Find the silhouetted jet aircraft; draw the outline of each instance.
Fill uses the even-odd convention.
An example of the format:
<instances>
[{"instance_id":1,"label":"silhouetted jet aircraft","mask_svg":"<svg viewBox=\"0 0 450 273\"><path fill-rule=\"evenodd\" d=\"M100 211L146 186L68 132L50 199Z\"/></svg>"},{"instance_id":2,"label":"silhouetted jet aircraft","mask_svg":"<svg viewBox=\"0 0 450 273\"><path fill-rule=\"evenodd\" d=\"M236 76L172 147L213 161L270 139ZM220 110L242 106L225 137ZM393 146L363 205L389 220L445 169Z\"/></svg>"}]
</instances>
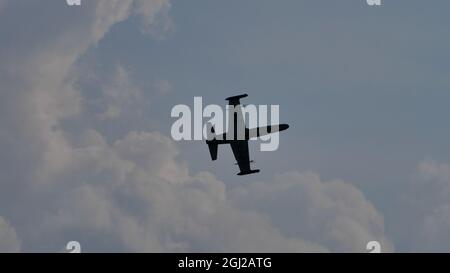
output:
<instances>
[{"instance_id":1,"label":"silhouetted jet aircraft","mask_svg":"<svg viewBox=\"0 0 450 273\"><path fill-rule=\"evenodd\" d=\"M213 161L217 159L218 145L223 144L230 144L233 153L239 167L240 171L237 175L246 175L259 172L261 170L253 170L249 167L252 162L249 158L249 153L248 142L251 138L265 135L285 130L289 128L289 125L284 124L260 127L250 129L246 128L243 117L242 108L240 105L240 99L249 96L246 94L230 97L226 99L231 107L229 109L229 121L228 129L233 129L232 133L228 132L217 136L214 131L214 127L209 127L209 133L214 134L206 141Z\"/></svg>"}]
</instances>

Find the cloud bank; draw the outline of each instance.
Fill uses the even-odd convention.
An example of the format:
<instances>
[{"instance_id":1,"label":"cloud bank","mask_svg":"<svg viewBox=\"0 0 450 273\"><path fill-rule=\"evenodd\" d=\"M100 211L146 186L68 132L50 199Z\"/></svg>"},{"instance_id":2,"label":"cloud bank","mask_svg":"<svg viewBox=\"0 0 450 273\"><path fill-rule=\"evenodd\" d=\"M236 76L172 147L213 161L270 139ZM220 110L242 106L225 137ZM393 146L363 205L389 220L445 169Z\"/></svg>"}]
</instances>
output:
<instances>
[{"instance_id":1,"label":"cloud bank","mask_svg":"<svg viewBox=\"0 0 450 273\"><path fill-rule=\"evenodd\" d=\"M317 174L293 172L278 175L271 179L231 188L208 172L191 173L185 163L177 161L179 151L174 142L160 132L130 131L111 142L100 130L84 125L75 132L64 128L64 121L78 119L84 115L86 103L90 100L77 85L77 63L89 49L94 48L116 24L135 16L141 17L143 29L152 32L155 26L163 33L169 29L166 24L171 4L165 0L144 1L122 0L89 1L74 15L59 1L40 3L9 1L5 7L10 15L0 18L0 28L11 40L6 39L0 42L0 80L2 88L0 95L0 149L1 190L0 195L0 251L58 251L67 241L76 240L81 242L85 251L134 251L138 252L169 251L364 251L367 241L380 240L388 251L393 246L385 236L383 217L357 188L350 183L338 180L322 181ZM135 89L125 68L118 66L113 82L103 83L106 91L100 94L101 103L106 109L100 119L119 119L127 109L134 108L141 92ZM13 32L6 22L28 26ZM32 10L32 14L17 15ZM49 30L39 35L41 29Z\"/></svg>"}]
</instances>

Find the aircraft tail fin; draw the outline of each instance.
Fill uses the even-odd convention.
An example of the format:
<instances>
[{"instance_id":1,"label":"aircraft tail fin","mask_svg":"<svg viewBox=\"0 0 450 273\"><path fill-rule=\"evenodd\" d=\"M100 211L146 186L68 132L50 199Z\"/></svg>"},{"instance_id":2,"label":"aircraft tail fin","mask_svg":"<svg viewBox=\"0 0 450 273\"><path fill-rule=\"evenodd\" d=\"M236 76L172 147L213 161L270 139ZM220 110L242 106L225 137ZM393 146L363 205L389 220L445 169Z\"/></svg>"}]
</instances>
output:
<instances>
[{"instance_id":1,"label":"aircraft tail fin","mask_svg":"<svg viewBox=\"0 0 450 273\"><path fill-rule=\"evenodd\" d=\"M249 163L254 163L254 160L250 160ZM235 163L235 165L239 165L239 163Z\"/></svg>"},{"instance_id":2,"label":"aircraft tail fin","mask_svg":"<svg viewBox=\"0 0 450 273\"><path fill-rule=\"evenodd\" d=\"M209 149L211 157L211 158L213 161L217 159L218 149L218 144L214 141L207 141L207 142Z\"/></svg>"}]
</instances>

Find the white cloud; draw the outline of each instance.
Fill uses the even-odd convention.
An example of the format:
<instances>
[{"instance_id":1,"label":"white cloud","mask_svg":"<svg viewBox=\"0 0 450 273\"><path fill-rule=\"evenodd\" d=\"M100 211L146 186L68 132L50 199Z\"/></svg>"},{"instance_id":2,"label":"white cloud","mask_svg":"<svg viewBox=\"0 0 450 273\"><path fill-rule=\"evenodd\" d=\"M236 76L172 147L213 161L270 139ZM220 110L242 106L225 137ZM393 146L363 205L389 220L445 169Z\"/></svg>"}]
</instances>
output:
<instances>
[{"instance_id":1,"label":"white cloud","mask_svg":"<svg viewBox=\"0 0 450 273\"><path fill-rule=\"evenodd\" d=\"M282 232L288 236L306 238L325 246L333 251L364 251L366 243L373 240L381 241L384 251L392 251L393 246L384 235L384 222L382 216L357 188L351 184L340 180L322 181L317 174L307 172L305 173L292 172L275 176L275 181L261 182L256 182L247 187L243 187L234 191L232 201L243 207L265 212Z\"/></svg>"},{"instance_id":2,"label":"white cloud","mask_svg":"<svg viewBox=\"0 0 450 273\"><path fill-rule=\"evenodd\" d=\"M0 219L0 240L8 249L17 250L19 236L23 250L59 250L68 240L79 240L86 251L327 251L363 251L367 240L379 239L389 245L383 234L383 218L357 188L348 183L340 181L323 182L314 174L291 173L278 176L272 181L256 183L235 190L227 189L226 184L207 172L191 174L185 164L177 161L178 150L169 138L157 132L129 132L121 138L109 141L98 130L82 126L78 132L65 131L61 123L68 118L75 119L81 115L85 98L75 84L77 78L76 63L89 48L93 47L117 24L136 14L144 17L144 26L151 27L161 13L166 14L170 7L169 1L98 0L87 4L76 19L67 15L67 20L56 24L50 17L44 26L33 23L34 18L27 18L26 24L32 28L54 27L44 37L18 33L17 39L32 39L27 48L17 53L20 49L1 47L3 57L13 54L0 65L2 87L0 105L1 184L0 203L10 224ZM114 110L104 112L108 118L116 117L132 106L140 94L125 69L118 67L115 80L105 84L106 89L102 95L103 103ZM48 9L40 3L36 8ZM129 91L125 93L119 92L123 88Z\"/></svg>"},{"instance_id":3,"label":"white cloud","mask_svg":"<svg viewBox=\"0 0 450 273\"><path fill-rule=\"evenodd\" d=\"M69 169L52 178L60 181L58 186L47 186L40 197L46 206L33 208L33 214L39 216L33 227L39 231L39 236L29 241L34 245L43 245L49 240L62 243L66 240L79 240L87 251L309 251L363 251L368 240L380 240L386 248L391 245L383 236L383 219L357 188L341 181L322 182L315 174L290 173L277 176L274 181L255 183L229 192L225 184L206 172L190 175L184 164L176 161L178 152L173 141L157 132L132 132L109 146L99 134L91 129L86 134L86 140L81 147L73 149L73 157Z\"/></svg>"},{"instance_id":4,"label":"white cloud","mask_svg":"<svg viewBox=\"0 0 450 273\"><path fill-rule=\"evenodd\" d=\"M157 94L161 95L165 95L169 94L173 91L173 87L171 83L169 81L165 80L159 80L155 82L153 86Z\"/></svg>"},{"instance_id":5,"label":"white cloud","mask_svg":"<svg viewBox=\"0 0 450 273\"><path fill-rule=\"evenodd\" d=\"M406 185L402 203L404 211L400 213L408 217L401 220L409 226L401 225L407 231L406 239L413 251L439 251L448 252L450 249L450 240L448 236L450 229L450 164L440 162L430 159L426 159L419 163L417 175L414 180Z\"/></svg>"},{"instance_id":6,"label":"white cloud","mask_svg":"<svg viewBox=\"0 0 450 273\"><path fill-rule=\"evenodd\" d=\"M446 163L441 163L431 159L427 159L419 163L418 170L423 182L439 183L443 187L450 188L450 165Z\"/></svg>"},{"instance_id":7,"label":"white cloud","mask_svg":"<svg viewBox=\"0 0 450 273\"><path fill-rule=\"evenodd\" d=\"M142 90L138 87L134 85L129 71L121 65L117 65L112 79L102 85L102 96L100 101L104 110L103 112L99 114L99 118L103 120L108 119L115 119L125 115L140 115L142 107L147 104Z\"/></svg>"},{"instance_id":8,"label":"white cloud","mask_svg":"<svg viewBox=\"0 0 450 273\"><path fill-rule=\"evenodd\" d=\"M169 1L163 0L138 0L136 7L136 13L142 15L142 32L151 34L155 37L160 39L164 38L166 34L174 29L174 25L172 20L168 15L171 5Z\"/></svg>"},{"instance_id":9,"label":"white cloud","mask_svg":"<svg viewBox=\"0 0 450 273\"><path fill-rule=\"evenodd\" d=\"M225 184L208 173L201 173L191 176L185 166L175 161L177 150L172 141L159 133L131 132L121 140L116 141L113 145L105 145L103 141L97 140L74 151L76 160L71 163L72 170L64 174L64 194L60 196L53 193L55 187L48 187L46 195L55 196L50 201L51 207L59 208L53 212L43 211L36 212L43 216L39 224L42 237L63 241L67 230L75 230L79 240L84 243L86 251L104 250L114 244L116 251L326 251L325 247L294 237L285 237L270 221L267 215L250 210L243 210L234 206L227 197ZM103 241L110 242L104 246Z\"/></svg>"},{"instance_id":10,"label":"white cloud","mask_svg":"<svg viewBox=\"0 0 450 273\"><path fill-rule=\"evenodd\" d=\"M56 187L64 179L61 175L72 167L73 162L76 158L71 144L66 132L60 127L63 119L77 117L81 111L81 102L83 98L74 85L77 76L73 70L78 59L91 47L95 46L115 24L124 20L131 15L134 0L99 0L87 2L78 12L77 16L70 16L74 10L64 6L33 2L27 3L32 13L28 15L11 17L2 17L0 20L14 20L0 24L3 33L8 34L11 24L27 24L27 30L16 31L13 36L0 42L2 61L0 65L0 79L2 86L0 93L0 122L2 126L0 133L2 188L0 202L12 224L18 223L27 215L31 200L23 204L16 204L21 197L33 199L34 196L45 191L47 184L51 183ZM8 1L10 13L21 13L25 12L16 1ZM16 229L18 233L29 228L22 223ZM154 14L158 13L158 6L155 6ZM52 31L42 32L44 28ZM14 44L14 48L8 44Z\"/></svg>"},{"instance_id":11,"label":"white cloud","mask_svg":"<svg viewBox=\"0 0 450 273\"><path fill-rule=\"evenodd\" d=\"M33 39L20 55L17 48L2 48L2 56L17 56L17 58L5 58L1 65L3 90L1 94L2 98L0 103L1 113L0 120L4 127L0 139L1 146L10 147L23 147L23 154L19 160L24 162L16 162L11 165L18 166L28 164L26 173L30 173L30 169L39 167L39 171L34 173L36 179L43 181L47 180L46 176L53 171L60 170L70 164L70 148L60 126L63 119L80 114L82 97L74 84L76 77L73 70L76 62L89 48L96 45L110 29L114 25L126 19L131 14L133 7L133 0L100 0L90 3L82 9L78 17L67 17L67 21L62 21L57 24L50 18L46 21L46 25L33 23L34 17L28 18L26 22L18 22L40 30L47 27L53 30L42 36L30 37L29 33L16 33L17 39ZM153 13L157 14L161 4L157 2L153 6ZM35 8L47 9L51 8L39 3ZM71 9L65 9L57 12L66 12ZM153 5L146 4L148 9ZM29 180L23 178L19 180Z\"/></svg>"},{"instance_id":12,"label":"white cloud","mask_svg":"<svg viewBox=\"0 0 450 273\"><path fill-rule=\"evenodd\" d=\"M6 222L4 218L0 217L0 252L19 252L20 248L20 243L16 233L13 227L7 222Z\"/></svg>"}]
</instances>

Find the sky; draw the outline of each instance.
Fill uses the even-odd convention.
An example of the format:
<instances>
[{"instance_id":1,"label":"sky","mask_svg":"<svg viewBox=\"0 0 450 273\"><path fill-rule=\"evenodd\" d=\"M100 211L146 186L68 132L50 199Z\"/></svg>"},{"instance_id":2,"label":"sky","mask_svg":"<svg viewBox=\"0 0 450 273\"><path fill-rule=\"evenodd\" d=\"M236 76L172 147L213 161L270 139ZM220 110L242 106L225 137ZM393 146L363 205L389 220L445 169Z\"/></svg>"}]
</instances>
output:
<instances>
[{"instance_id":1,"label":"sky","mask_svg":"<svg viewBox=\"0 0 450 273\"><path fill-rule=\"evenodd\" d=\"M450 156L450 128L447 124L450 95L450 25L448 1L385 0L380 7L367 6L366 1L286 0L240 0L218 1L196 0L82 0L82 6L69 6L62 0L0 0L0 252L62 252L69 241L79 241L85 252L365 252L368 241L378 241L385 252L450 252ZM172 125L171 108L179 104L193 105L195 96L202 96L204 104L226 105L224 98L242 93L250 95L241 101L246 104L280 105L280 122L290 124L290 129L280 134L280 149L270 152L260 152L258 142L250 143L250 156L260 173L243 177L235 176L238 171L230 147L219 147L219 160L212 162L204 141L174 141L169 133Z\"/></svg>"}]
</instances>

